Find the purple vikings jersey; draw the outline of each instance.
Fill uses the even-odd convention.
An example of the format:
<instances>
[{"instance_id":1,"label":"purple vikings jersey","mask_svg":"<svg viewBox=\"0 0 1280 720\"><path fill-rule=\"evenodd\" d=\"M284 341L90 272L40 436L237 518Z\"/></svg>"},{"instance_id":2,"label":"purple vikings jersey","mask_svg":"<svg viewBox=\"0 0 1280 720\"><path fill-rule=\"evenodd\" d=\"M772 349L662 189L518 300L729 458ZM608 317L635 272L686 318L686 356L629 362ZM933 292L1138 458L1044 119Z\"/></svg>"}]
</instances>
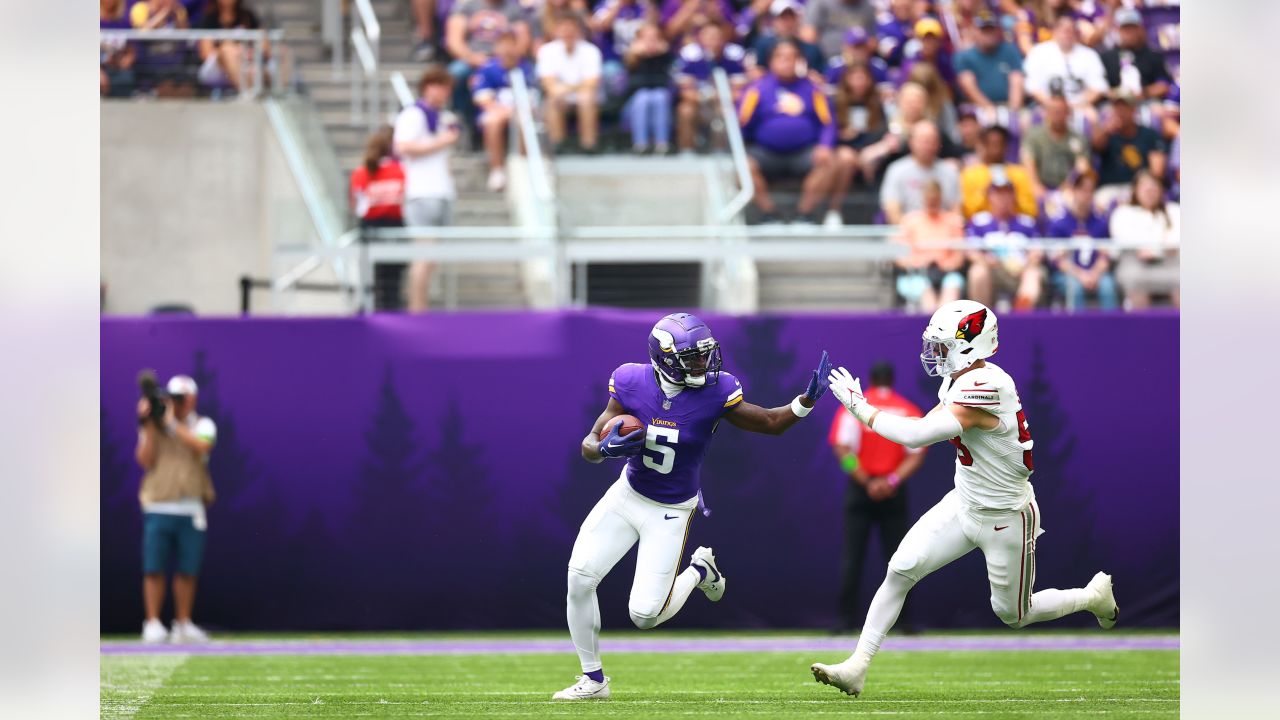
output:
<instances>
[{"instance_id":1,"label":"purple vikings jersey","mask_svg":"<svg viewBox=\"0 0 1280 720\"><path fill-rule=\"evenodd\" d=\"M640 494L656 502L676 505L697 496L700 488L699 474L703 459L717 425L722 416L744 399L740 382L731 373L720 371L718 383L698 388L686 388L668 401L650 364L628 363L616 369L609 382L609 393L627 412L646 424L646 444L642 453L627 460L626 475L631 487Z\"/></svg>"}]
</instances>

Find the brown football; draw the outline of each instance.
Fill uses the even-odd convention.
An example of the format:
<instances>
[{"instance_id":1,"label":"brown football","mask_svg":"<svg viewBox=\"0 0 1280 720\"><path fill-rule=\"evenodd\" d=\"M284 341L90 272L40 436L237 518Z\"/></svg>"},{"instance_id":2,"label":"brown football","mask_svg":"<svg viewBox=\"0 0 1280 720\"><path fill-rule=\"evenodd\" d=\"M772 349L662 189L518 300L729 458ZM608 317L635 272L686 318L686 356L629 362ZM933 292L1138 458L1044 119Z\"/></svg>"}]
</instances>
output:
<instances>
[{"instance_id":1,"label":"brown football","mask_svg":"<svg viewBox=\"0 0 1280 720\"><path fill-rule=\"evenodd\" d=\"M637 430L643 429L645 426L639 419L631 415L623 414L614 417L608 421L599 433L598 440L604 440L609 434L611 429L616 426L619 420L623 421L623 426L620 431L620 435L626 435Z\"/></svg>"}]
</instances>

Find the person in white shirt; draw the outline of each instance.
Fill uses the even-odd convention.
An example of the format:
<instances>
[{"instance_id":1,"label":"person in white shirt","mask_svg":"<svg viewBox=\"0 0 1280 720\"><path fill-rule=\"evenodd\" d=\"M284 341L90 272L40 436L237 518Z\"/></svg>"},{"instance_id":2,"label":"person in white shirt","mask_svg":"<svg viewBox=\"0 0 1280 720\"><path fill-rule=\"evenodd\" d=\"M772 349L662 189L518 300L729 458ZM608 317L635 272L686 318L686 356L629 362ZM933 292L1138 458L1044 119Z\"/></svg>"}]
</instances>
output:
<instances>
[{"instance_id":1,"label":"person in white shirt","mask_svg":"<svg viewBox=\"0 0 1280 720\"><path fill-rule=\"evenodd\" d=\"M1097 52L1078 42L1076 25L1069 15L1062 15L1054 24L1053 39L1036 45L1027 54L1023 66L1026 77L1026 92L1041 105L1047 105L1050 97L1059 88L1073 109L1092 120L1096 119L1095 105L1109 89L1104 66Z\"/></svg>"},{"instance_id":2,"label":"person in white shirt","mask_svg":"<svg viewBox=\"0 0 1280 720\"><path fill-rule=\"evenodd\" d=\"M186 644L209 641L206 633L192 621L196 587L205 546L207 524L206 509L216 498L206 462L217 438L214 421L196 414L197 386L191 377L179 374L170 379L163 394L154 386L154 375L147 371L142 381L145 396L136 405L140 427L135 459L144 471L139 494L143 515L143 591L145 618L141 640L147 643L170 642ZM166 573L173 567L174 622L170 633L158 618L164 601ZM146 375L150 374L151 390L147 389Z\"/></svg>"},{"instance_id":3,"label":"person in white shirt","mask_svg":"<svg viewBox=\"0 0 1280 720\"><path fill-rule=\"evenodd\" d=\"M451 150L460 138L459 122L454 114L444 109L452 90L453 78L442 66L433 66L424 72L419 83L420 100L400 112L394 125L393 146L395 154L400 157L405 174L405 194L403 217L406 225L440 227L451 225L456 190L449 163ZM410 267L408 308L412 313L426 310L431 267L428 262L415 262Z\"/></svg>"},{"instance_id":4,"label":"person in white shirt","mask_svg":"<svg viewBox=\"0 0 1280 720\"><path fill-rule=\"evenodd\" d=\"M1168 295L1172 304L1177 307L1180 301L1179 282L1180 207L1177 203L1165 202L1163 185L1159 179L1146 170L1141 170L1135 177L1131 204L1118 207L1110 217L1110 233L1113 240L1119 242L1146 242L1163 244L1166 249L1144 249L1125 251L1118 264L1115 276L1125 294L1127 307L1138 309L1149 307L1152 294Z\"/></svg>"},{"instance_id":5,"label":"person in white shirt","mask_svg":"<svg viewBox=\"0 0 1280 720\"><path fill-rule=\"evenodd\" d=\"M595 153L598 138L600 81L602 69L602 56L598 48L582 39L582 30L578 18L566 13L558 18L555 25L556 39L543 45L537 52L536 72L546 100L544 110L549 135L557 151L562 151L565 140L567 114L572 110L576 112L580 145L585 153Z\"/></svg>"}]
</instances>

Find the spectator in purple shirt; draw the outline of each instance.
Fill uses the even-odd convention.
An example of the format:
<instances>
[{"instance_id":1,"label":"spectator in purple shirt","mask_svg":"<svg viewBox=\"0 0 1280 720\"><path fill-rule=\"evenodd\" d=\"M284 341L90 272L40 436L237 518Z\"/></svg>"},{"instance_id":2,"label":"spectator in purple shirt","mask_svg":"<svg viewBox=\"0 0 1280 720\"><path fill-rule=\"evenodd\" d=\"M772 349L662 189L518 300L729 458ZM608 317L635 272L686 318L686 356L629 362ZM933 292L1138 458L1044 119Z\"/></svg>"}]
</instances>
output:
<instances>
[{"instance_id":1,"label":"spectator in purple shirt","mask_svg":"<svg viewBox=\"0 0 1280 720\"><path fill-rule=\"evenodd\" d=\"M774 0L770 7L773 20L771 32L760 35L753 48L754 65L762 74L764 69L770 67L770 60L773 50L780 42L789 41L799 49L807 66L806 73L817 73L816 77L820 78L825 69L825 59L817 45L804 39L801 35L800 19L803 7L794 0Z\"/></svg>"},{"instance_id":2,"label":"spectator in purple shirt","mask_svg":"<svg viewBox=\"0 0 1280 720\"><path fill-rule=\"evenodd\" d=\"M936 19L929 16L918 21L913 28L919 45L913 43L906 52L907 56L902 65L901 77L909 77L911 69L918 64L931 64L954 95L957 86L956 75L949 50L944 45L942 24Z\"/></svg>"},{"instance_id":3,"label":"spectator in purple shirt","mask_svg":"<svg viewBox=\"0 0 1280 720\"><path fill-rule=\"evenodd\" d=\"M770 65L770 72L747 88L739 109L739 118L748 147L749 160L755 187L754 202L763 214L762 223L777 223L776 205L769 193L767 181L791 177L803 177L802 192L797 208L796 222L807 224L814 222L813 213L830 188L834 169L833 149L836 137L836 129L825 95L807 78L796 73L801 59L800 50L794 42L782 41L774 48Z\"/></svg>"},{"instance_id":4,"label":"spectator in purple shirt","mask_svg":"<svg viewBox=\"0 0 1280 720\"><path fill-rule=\"evenodd\" d=\"M1055 283L1066 302L1067 309L1073 310L1085 307L1088 297L1095 297L1102 310L1115 310L1119 305L1119 293L1112 271L1112 259L1105 249L1095 247L1090 242L1080 249L1064 251L1054 256L1053 265L1057 271ZM1094 200L1094 190L1097 184L1097 175L1091 169L1085 172L1074 172L1069 180L1070 190L1067 211L1047 221L1045 235L1050 238L1069 239L1107 240L1110 235L1108 219L1097 211Z\"/></svg>"},{"instance_id":5,"label":"spectator in purple shirt","mask_svg":"<svg viewBox=\"0 0 1280 720\"><path fill-rule=\"evenodd\" d=\"M480 111L476 122L483 132L483 143L489 160L490 170L487 182L488 189L495 192L505 189L506 184L505 163L507 146L507 130L514 113L514 100L512 95L510 73L521 72L528 88L535 87L533 67L530 62L519 55L517 42L513 33L507 31L499 37L494 49L495 57L477 72L472 95L475 105Z\"/></svg>"},{"instance_id":6,"label":"spectator in purple shirt","mask_svg":"<svg viewBox=\"0 0 1280 720\"><path fill-rule=\"evenodd\" d=\"M917 16L913 0L891 0L888 11L877 13L875 35L878 39L878 53L892 67L898 67L902 64L904 47L911 37Z\"/></svg>"},{"instance_id":7,"label":"spectator in purple shirt","mask_svg":"<svg viewBox=\"0 0 1280 720\"><path fill-rule=\"evenodd\" d=\"M685 45L680 51L674 69L680 100L677 109L677 145L682 152L692 152L700 129L706 129L717 114L717 98L712 81L712 71L717 68L723 69L728 77L734 103L738 101L746 81L745 66L745 50L739 45L726 42L726 31L721 24L707 24L698 32L696 41Z\"/></svg>"},{"instance_id":8,"label":"spectator in purple shirt","mask_svg":"<svg viewBox=\"0 0 1280 720\"><path fill-rule=\"evenodd\" d=\"M194 93L194 79L187 64L188 51L185 43L173 41L139 41L138 46L137 74L143 85L154 89L159 97L191 97ZM133 4L128 11L133 29L143 31L162 29L189 29L190 25L186 10L177 0L143 0Z\"/></svg>"},{"instance_id":9,"label":"spectator in purple shirt","mask_svg":"<svg viewBox=\"0 0 1280 720\"><path fill-rule=\"evenodd\" d=\"M860 26L854 26L845 32L843 45L840 54L828 59L825 79L832 88L837 88L846 68L855 64L866 65L871 74L875 88L888 92L892 90L888 75L888 64L875 53L876 39Z\"/></svg>"},{"instance_id":10,"label":"spectator in purple shirt","mask_svg":"<svg viewBox=\"0 0 1280 720\"><path fill-rule=\"evenodd\" d=\"M660 15L656 0L603 0L589 19L589 27L594 36L595 43L601 50L603 61L602 77L606 90L614 96L625 90L626 71L622 60L641 26L659 21Z\"/></svg>"}]
</instances>

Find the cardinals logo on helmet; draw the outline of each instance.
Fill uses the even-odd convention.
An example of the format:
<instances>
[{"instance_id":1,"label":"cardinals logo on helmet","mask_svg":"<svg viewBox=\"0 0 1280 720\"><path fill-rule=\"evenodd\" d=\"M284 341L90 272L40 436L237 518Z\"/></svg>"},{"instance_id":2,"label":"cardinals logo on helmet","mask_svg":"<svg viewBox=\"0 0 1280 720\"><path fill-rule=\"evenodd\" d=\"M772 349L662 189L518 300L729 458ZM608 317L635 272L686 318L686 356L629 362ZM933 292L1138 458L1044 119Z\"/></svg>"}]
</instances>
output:
<instances>
[{"instance_id":1,"label":"cardinals logo on helmet","mask_svg":"<svg viewBox=\"0 0 1280 720\"><path fill-rule=\"evenodd\" d=\"M959 322L955 337L967 341L971 341L983 331L987 315L986 309L983 309L966 316Z\"/></svg>"}]
</instances>

